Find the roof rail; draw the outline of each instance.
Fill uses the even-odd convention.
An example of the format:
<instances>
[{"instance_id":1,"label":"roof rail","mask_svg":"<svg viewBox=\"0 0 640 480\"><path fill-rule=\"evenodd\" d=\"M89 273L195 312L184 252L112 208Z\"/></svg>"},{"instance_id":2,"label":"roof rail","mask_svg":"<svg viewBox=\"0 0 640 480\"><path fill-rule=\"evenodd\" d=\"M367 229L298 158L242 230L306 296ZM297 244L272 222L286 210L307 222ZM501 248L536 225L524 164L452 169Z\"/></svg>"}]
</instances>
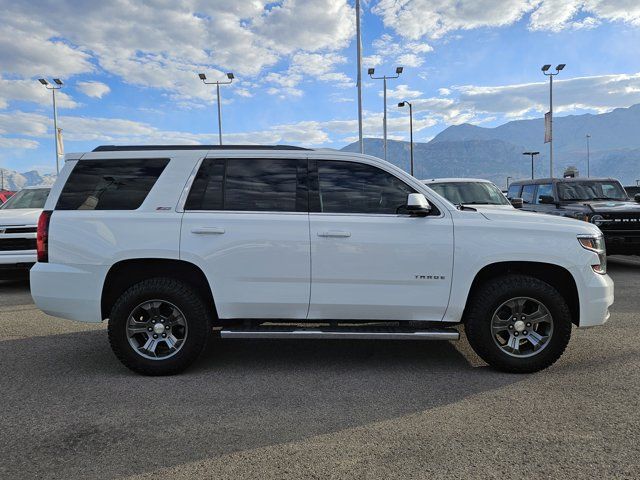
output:
<instances>
[{"instance_id":1,"label":"roof rail","mask_svg":"<svg viewBox=\"0 0 640 480\"><path fill-rule=\"evenodd\" d=\"M109 145L102 145L93 149L93 152L105 152L128 151L145 151L168 150L311 150L303 147L287 145L186 145L131 145L127 146Z\"/></svg>"}]
</instances>

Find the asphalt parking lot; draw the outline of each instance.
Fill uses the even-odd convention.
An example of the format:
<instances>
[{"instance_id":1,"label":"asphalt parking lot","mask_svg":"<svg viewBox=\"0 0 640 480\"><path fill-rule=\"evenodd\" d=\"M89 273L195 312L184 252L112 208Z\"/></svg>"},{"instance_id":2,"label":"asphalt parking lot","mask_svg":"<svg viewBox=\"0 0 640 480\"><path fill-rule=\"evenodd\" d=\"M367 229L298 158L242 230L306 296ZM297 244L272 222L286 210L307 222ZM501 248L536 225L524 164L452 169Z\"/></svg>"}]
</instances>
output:
<instances>
[{"instance_id":1,"label":"asphalt parking lot","mask_svg":"<svg viewBox=\"0 0 640 480\"><path fill-rule=\"evenodd\" d=\"M180 377L144 378L127 371L110 352L104 325L93 326L47 317L33 306L26 281L0 281L0 478L260 478L594 478L639 478L640 456L640 259L610 258L610 273L616 283L616 302L607 326L574 332L569 348L560 361L549 370L527 376L498 373L488 368L471 351L466 342L438 342L230 340L213 342L199 363Z\"/></svg>"}]
</instances>

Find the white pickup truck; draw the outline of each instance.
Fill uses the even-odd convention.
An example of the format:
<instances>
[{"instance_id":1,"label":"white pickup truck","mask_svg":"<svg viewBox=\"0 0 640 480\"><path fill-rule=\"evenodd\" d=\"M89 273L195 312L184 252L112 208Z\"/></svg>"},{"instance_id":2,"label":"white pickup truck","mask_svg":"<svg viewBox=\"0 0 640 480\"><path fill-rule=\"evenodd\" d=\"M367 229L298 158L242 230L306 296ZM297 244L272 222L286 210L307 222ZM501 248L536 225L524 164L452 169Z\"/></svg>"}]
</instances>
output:
<instances>
[{"instance_id":1,"label":"white pickup truck","mask_svg":"<svg viewBox=\"0 0 640 480\"><path fill-rule=\"evenodd\" d=\"M468 206L457 207L408 174L381 159L350 153L282 146L128 146L103 146L85 154L69 154L38 223L38 262L31 271L32 296L39 307L51 315L86 322L108 321L108 334L113 351L126 366L141 374L160 375L181 372L201 354L214 331L223 338L312 338L457 340L461 323L474 350L493 367L509 372L533 372L550 366L564 353L574 325L581 328L604 324L613 300L613 282L606 273L606 256L601 233L596 226L575 220L510 210L478 210Z\"/></svg>"}]
</instances>

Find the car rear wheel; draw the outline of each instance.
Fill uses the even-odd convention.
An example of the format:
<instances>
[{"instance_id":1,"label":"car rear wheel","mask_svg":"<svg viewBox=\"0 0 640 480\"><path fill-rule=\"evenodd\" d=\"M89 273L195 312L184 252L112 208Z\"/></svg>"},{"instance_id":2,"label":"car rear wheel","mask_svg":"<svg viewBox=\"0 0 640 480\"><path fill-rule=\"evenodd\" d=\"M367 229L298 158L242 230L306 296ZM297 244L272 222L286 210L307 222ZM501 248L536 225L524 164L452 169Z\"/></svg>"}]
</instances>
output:
<instances>
[{"instance_id":1,"label":"car rear wheel","mask_svg":"<svg viewBox=\"0 0 640 480\"><path fill-rule=\"evenodd\" d=\"M518 373L528 373L538 371L550 366L562 355L570 339L572 325L570 312L566 301L556 289L539 279L523 275L509 275L489 281L476 292L470 302L465 321L465 332L472 347L479 356L493 367L503 371Z\"/></svg>"},{"instance_id":2,"label":"car rear wheel","mask_svg":"<svg viewBox=\"0 0 640 480\"><path fill-rule=\"evenodd\" d=\"M210 331L206 305L192 287L183 282L167 278L155 278L140 282L126 290L116 302L110 314L108 332L112 349L121 362L131 370L146 375L169 375L179 373L191 365L198 357L204 349L210 336Z\"/></svg>"}]
</instances>

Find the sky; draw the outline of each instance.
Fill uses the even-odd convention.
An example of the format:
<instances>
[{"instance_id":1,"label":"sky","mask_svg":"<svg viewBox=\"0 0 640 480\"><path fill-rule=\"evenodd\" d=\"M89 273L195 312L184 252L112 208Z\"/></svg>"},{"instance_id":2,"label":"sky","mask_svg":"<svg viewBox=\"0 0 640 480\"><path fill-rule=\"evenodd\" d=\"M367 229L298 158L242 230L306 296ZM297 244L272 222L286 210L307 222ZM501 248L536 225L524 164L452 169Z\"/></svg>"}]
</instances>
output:
<instances>
[{"instance_id":1,"label":"sky","mask_svg":"<svg viewBox=\"0 0 640 480\"><path fill-rule=\"evenodd\" d=\"M339 148L357 140L355 7L353 0L124 0L95 2L82 0L0 0L0 167L21 171L36 169L42 172L55 171L51 94L36 79L62 78L64 85L57 95L59 120L66 152L87 151L101 144L218 143L215 86L202 84L196 73L204 72L210 80L225 80L227 71L235 73L234 83L221 87L224 144L266 143ZM408 110L396 107L399 101L408 100L414 104L414 142L428 141L449 125L468 123L491 127L516 119L539 117L548 109L548 82L539 69L544 63L568 65L554 80L554 112L559 115L605 112L640 102L640 0L362 0L363 88L364 132L367 137L382 137L382 82L368 79L366 68L374 67L377 74L393 75L397 65L405 68L400 77L388 82L388 113L389 139L408 139Z\"/></svg>"}]
</instances>

